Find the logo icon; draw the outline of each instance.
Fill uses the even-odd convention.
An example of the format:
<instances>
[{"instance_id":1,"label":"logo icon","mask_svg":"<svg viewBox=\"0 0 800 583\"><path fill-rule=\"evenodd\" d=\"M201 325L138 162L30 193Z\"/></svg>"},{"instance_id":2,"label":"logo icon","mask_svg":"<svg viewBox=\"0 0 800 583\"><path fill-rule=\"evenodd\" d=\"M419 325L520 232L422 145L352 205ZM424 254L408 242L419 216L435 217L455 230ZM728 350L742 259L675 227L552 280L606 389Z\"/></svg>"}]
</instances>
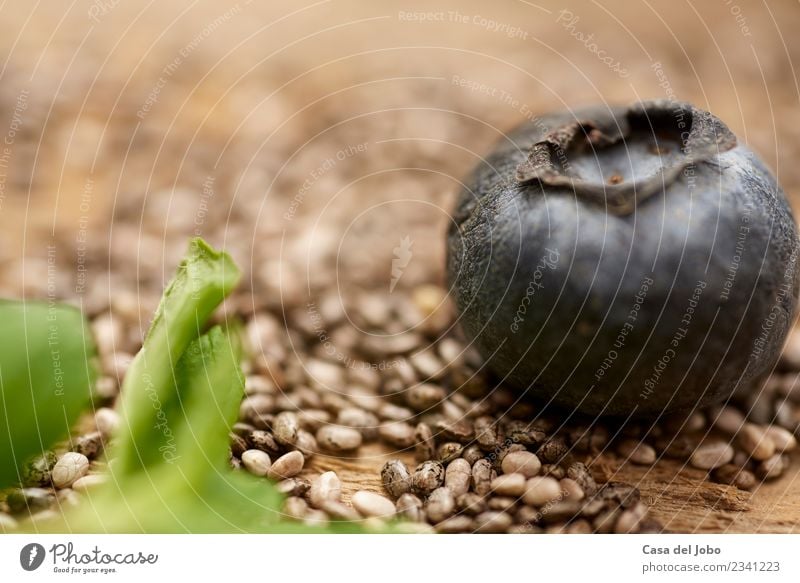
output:
<instances>
[{"instance_id":1,"label":"logo icon","mask_svg":"<svg viewBox=\"0 0 800 583\"><path fill-rule=\"evenodd\" d=\"M23 547L20 553L20 563L23 569L27 571L33 571L40 567L45 558L45 550L43 546L37 543L29 543Z\"/></svg>"},{"instance_id":2,"label":"logo icon","mask_svg":"<svg viewBox=\"0 0 800 583\"><path fill-rule=\"evenodd\" d=\"M405 269L408 265L413 255L411 249L413 242L408 235L399 241L400 242L398 246L393 249L394 258L392 259L390 289L391 294L402 276Z\"/></svg>"}]
</instances>

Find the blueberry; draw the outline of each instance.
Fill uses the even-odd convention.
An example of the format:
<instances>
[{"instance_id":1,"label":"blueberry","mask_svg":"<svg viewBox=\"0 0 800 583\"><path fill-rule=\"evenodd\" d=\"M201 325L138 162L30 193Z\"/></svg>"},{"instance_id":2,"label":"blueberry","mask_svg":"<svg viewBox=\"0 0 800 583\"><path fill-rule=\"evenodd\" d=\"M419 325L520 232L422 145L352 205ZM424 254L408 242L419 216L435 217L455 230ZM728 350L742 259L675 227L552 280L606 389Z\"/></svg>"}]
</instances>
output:
<instances>
[{"instance_id":1,"label":"blueberry","mask_svg":"<svg viewBox=\"0 0 800 583\"><path fill-rule=\"evenodd\" d=\"M526 123L505 138L475 170L460 195L448 237L448 277L463 329L499 380L544 401L590 414L650 416L669 410L683 410L723 400L735 390L745 390L774 364L792 321L798 295L797 230L784 194L762 162L716 117L689 104L670 101L650 101L626 107L599 106L552 114Z\"/></svg>"}]
</instances>

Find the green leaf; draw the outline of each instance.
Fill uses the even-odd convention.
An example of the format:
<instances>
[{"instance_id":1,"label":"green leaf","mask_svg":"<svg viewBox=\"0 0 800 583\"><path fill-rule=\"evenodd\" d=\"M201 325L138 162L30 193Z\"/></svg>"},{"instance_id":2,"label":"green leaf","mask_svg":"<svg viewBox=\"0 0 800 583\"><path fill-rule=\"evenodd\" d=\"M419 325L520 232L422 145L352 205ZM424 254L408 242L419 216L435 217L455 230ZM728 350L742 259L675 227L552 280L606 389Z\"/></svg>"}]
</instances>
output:
<instances>
[{"instance_id":1,"label":"green leaf","mask_svg":"<svg viewBox=\"0 0 800 583\"><path fill-rule=\"evenodd\" d=\"M159 447L164 446L164 431L173 431L162 424L180 406L175 389L177 383L176 370L178 361L192 340L200 335L213 311L234 288L240 277L240 272L228 254L216 251L201 239L196 238L191 241L187 256L180 264L176 275L166 289L141 349L128 369L122 389L122 429L119 439L119 468L126 471L144 467L160 456ZM153 410L160 414L156 424L152 422Z\"/></svg>"},{"instance_id":2,"label":"green leaf","mask_svg":"<svg viewBox=\"0 0 800 583\"><path fill-rule=\"evenodd\" d=\"M70 429L80 413L88 406L96 377L95 363L96 351L89 328L80 311L75 308L49 302L24 302L0 300L0 321L3 327L0 339L0 488L21 481L20 469L23 463L33 455L40 454L68 435Z\"/></svg>"}]
</instances>

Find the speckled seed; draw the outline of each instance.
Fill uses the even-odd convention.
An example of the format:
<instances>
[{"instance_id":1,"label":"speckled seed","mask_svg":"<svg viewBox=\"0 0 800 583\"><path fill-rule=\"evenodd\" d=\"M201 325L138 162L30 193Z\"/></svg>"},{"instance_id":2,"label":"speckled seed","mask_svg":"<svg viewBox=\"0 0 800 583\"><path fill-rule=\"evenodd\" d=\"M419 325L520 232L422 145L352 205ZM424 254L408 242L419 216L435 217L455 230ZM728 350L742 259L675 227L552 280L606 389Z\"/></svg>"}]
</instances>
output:
<instances>
[{"instance_id":1,"label":"speckled seed","mask_svg":"<svg viewBox=\"0 0 800 583\"><path fill-rule=\"evenodd\" d=\"M305 500L299 497L293 496L286 499L283 505L283 513L288 517L295 520L302 520L306 515L308 511L308 505Z\"/></svg>"},{"instance_id":2,"label":"speckled seed","mask_svg":"<svg viewBox=\"0 0 800 583\"><path fill-rule=\"evenodd\" d=\"M619 454L634 464L643 465L651 465L656 462L657 456L655 450L648 444L634 440L624 440L618 445L617 450Z\"/></svg>"},{"instance_id":3,"label":"speckled seed","mask_svg":"<svg viewBox=\"0 0 800 583\"><path fill-rule=\"evenodd\" d=\"M99 409L95 412L94 419L95 425L100 433L107 437L112 435L116 430L119 425L120 421L118 413L112 409L103 407Z\"/></svg>"},{"instance_id":4,"label":"speckled seed","mask_svg":"<svg viewBox=\"0 0 800 583\"><path fill-rule=\"evenodd\" d=\"M302 428L314 434L321 427L331 421L331 414L327 411L320 409L305 409L298 412L298 420ZM342 425L350 425L347 423L343 423L340 421L336 421Z\"/></svg>"},{"instance_id":5,"label":"speckled seed","mask_svg":"<svg viewBox=\"0 0 800 583\"><path fill-rule=\"evenodd\" d=\"M232 456L231 463L234 464L241 461L238 459L248 448L247 441L235 433L229 433L230 451Z\"/></svg>"},{"instance_id":6,"label":"speckled seed","mask_svg":"<svg viewBox=\"0 0 800 583\"><path fill-rule=\"evenodd\" d=\"M276 488L279 492L288 496L294 496L303 497L310 489L310 482L303 478L296 477L290 478L281 481L276 484Z\"/></svg>"},{"instance_id":7,"label":"speckled seed","mask_svg":"<svg viewBox=\"0 0 800 583\"><path fill-rule=\"evenodd\" d=\"M734 450L729 444L722 442L713 442L704 444L698 447L690 457L690 463L693 467L704 470L710 470L724 465L730 462L734 456Z\"/></svg>"},{"instance_id":8,"label":"speckled seed","mask_svg":"<svg viewBox=\"0 0 800 583\"><path fill-rule=\"evenodd\" d=\"M523 475L526 479L537 475L541 468L541 463L535 454L525 451L516 451L508 453L504 458L501 465L502 469L505 474L513 474L515 473Z\"/></svg>"},{"instance_id":9,"label":"speckled seed","mask_svg":"<svg viewBox=\"0 0 800 583\"><path fill-rule=\"evenodd\" d=\"M89 461L87 457L82 454L74 452L66 452L58 461L52 469L51 473L53 484L57 489L69 487L77 480L85 475L89 469Z\"/></svg>"},{"instance_id":10,"label":"speckled seed","mask_svg":"<svg viewBox=\"0 0 800 583\"><path fill-rule=\"evenodd\" d=\"M294 447L303 453L307 460L308 459L318 452L319 448L315 436L303 429L299 429L297 436L297 441Z\"/></svg>"},{"instance_id":11,"label":"speckled seed","mask_svg":"<svg viewBox=\"0 0 800 583\"><path fill-rule=\"evenodd\" d=\"M492 511L488 511L475 516L475 532L480 533L504 533L511 527L512 523L511 516L504 512Z\"/></svg>"},{"instance_id":12,"label":"speckled seed","mask_svg":"<svg viewBox=\"0 0 800 583\"><path fill-rule=\"evenodd\" d=\"M542 506L557 499L562 495L560 486L558 481L550 477L536 476L528 480L526 484L523 499L525 503L534 506Z\"/></svg>"},{"instance_id":13,"label":"speckled seed","mask_svg":"<svg viewBox=\"0 0 800 583\"><path fill-rule=\"evenodd\" d=\"M275 416L272 427L274 436L277 442L288 447L294 446L297 442L299 426L299 422L297 416L292 412L288 411L284 411Z\"/></svg>"},{"instance_id":14,"label":"speckled seed","mask_svg":"<svg viewBox=\"0 0 800 583\"><path fill-rule=\"evenodd\" d=\"M266 476L271 466L271 460L268 454L260 450L250 449L242 453L241 460L245 468L252 474L258 476Z\"/></svg>"},{"instance_id":15,"label":"speckled seed","mask_svg":"<svg viewBox=\"0 0 800 583\"><path fill-rule=\"evenodd\" d=\"M786 457L779 453L777 453L769 458L758 463L755 468L756 475L763 480L770 480L778 478L784 473L787 463Z\"/></svg>"},{"instance_id":16,"label":"speckled seed","mask_svg":"<svg viewBox=\"0 0 800 583\"><path fill-rule=\"evenodd\" d=\"M264 451L272 456L277 455L281 450L280 446L279 446L271 433L263 430L253 430L247 435L246 440L250 447L250 448L257 449Z\"/></svg>"},{"instance_id":17,"label":"speckled seed","mask_svg":"<svg viewBox=\"0 0 800 583\"><path fill-rule=\"evenodd\" d=\"M276 389L275 385L271 380L264 376L256 375L251 375L246 377L245 382L245 395L264 394L276 394Z\"/></svg>"},{"instance_id":18,"label":"speckled seed","mask_svg":"<svg viewBox=\"0 0 800 583\"><path fill-rule=\"evenodd\" d=\"M444 463L447 463L457 458L460 458L463 450L463 448L461 444L457 442L447 442L440 445L437 449L436 459Z\"/></svg>"},{"instance_id":19,"label":"speckled seed","mask_svg":"<svg viewBox=\"0 0 800 583\"><path fill-rule=\"evenodd\" d=\"M537 455L542 462L548 464L553 464L560 463L565 456L569 453L569 448L562 437L551 437L542 444L537 451Z\"/></svg>"},{"instance_id":20,"label":"speckled seed","mask_svg":"<svg viewBox=\"0 0 800 583\"><path fill-rule=\"evenodd\" d=\"M298 451L292 451L276 459L268 471L268 477L272 479L284 479L294 477L302 471L305 460L303 454Z\"/></svg>"},{"instance_id":21,"label":"speckled seed","mask_svg":"<svg viewBox=\"0 0 800 583\"><path fill-rule=\"evenodd\" d=\"M406 464L399 460L395 459L386 462L381 471L381 477L384 488L392 497L396 499L411 490L411 474Z\"/></svg>"},{"instance_id":22,"label":"speckled seed","mask_svg":"<svg viewBox=\"0 0 800 583\"><path fill-rule=\"evenodd\" d=\"M563 466L556 464L543 464L542 469L540 473L543 476L548 476L554 478L558 480L563 479L567 475L565 470Z\"/></svg>"},{"instance_id":23,"label":"speckled seed","mask_svg":"<svg viewBox=\"0 0 800 583\"><path fill-rule=\"evenodd\" d=\"M323 510L330 517L335 520L354 521L362 518L360 513L352 507L338 501L328 500L321 505L320 510Z\"/></svg>"},{"instance_id":24,"label":"speckled seed","mask_svg":"<svg viewBox=\"0 0 800 583\"><path fill-rule=\"evenodd\" d=\"M741 428L745 421L744 415L736 408L729 406L725 406L720 409L709 414L709 417L715 428L729 435L735 435Z\"/></svg>"},{"instance_id":25,"label":"speckled seed","mask_svg":"<svg viewBox=\"0 0 800 583\"><path fill-rule=\"evenodd\" d=\"M316 438L319 445L326 450L333 452L339 452L350 451L359 447L362 443L362 436L360 432L352 428L335 425L327 425L322 427L317 431Z\"/></svg>"},{"instance_id":26,"label":"speckled seed","mask_svg":"<svg viewBox=\"0 0 800 583\"><path fill-rule=\"evenodd\" d=\"M448 464L445 473L445 487L449 489L455 497L457 497L468 492L471 484L471 466L465 459L460 458L454 460Z\"/></svg>"},{"instance_id":27,"label":"speckled seed","mask_svg":"<svg viewBox=\"0 0 800 583\"><path fill-rule=\"evenodd\" d=\"M474 516L487 510L488 506L486 498L483 496L473 492L469 492L456 498L456 502L458 509L462 512L471 516Z\"/></svg>"},{"instance_id":28,"label":"speckled seed","mask_svg":"<svg viewBox=\"0 0 800 583\"><path fill-rule=\"evenodd\" d=\"M266 425L267 417L271 415L275 409L275 396L266 394L255 394L245 398L240 404L239 413L239 418L262 428Z\"/></svg>"},{"instance_id":29,"label":"speckled seed","mask_svg":"<svg viewBox=\"0 0 800 583\"><path fill-rule=\"evenodd\" d=\"M734 464L726 464L715 469L712 474L713 479L719 483L731 485L743 490L749 490L756 486L756 479L753 473Z\"/></svg>"},{"instance_id":30,"label":"speckled seed","mask_svg":"<svg viewBox=\"0 0 800 583\"><path fill-rule=\"evenodd\" d=\"M342 426L351 427L359 431L365 440L369 441L376 439L379 423L377 416L372 413L359 408L350 407L339 411L337 418L337 423Z\"/></svg>"},{"instance_id":31,"label":"speckled seed","mask_svg":"<svg viewBox=\"0 0 800 583\"><path fill-rule=\"evenodd\" d=\"M496 425L496 420L488 416L484 416L476 419L474 423L475 438L480 448L485 451L492 451L498 448L499 442Z\"/></svg>"},{"instance_id":32,"label":"speckled seed","mask_svg":"<svg viewBox=\"0 0 800 583\"><path fill-rule=\"evenodd\" d=\"M620 513L614 527L614 532L618 534L634 533L638 531L640 524L646 515L646 507L641 502L631 509L626 510Z\"/></svg>"},{"instance_id":33,"label":"speckled seed","mask_svg":"<svg viewBox=\"0 0 800 583\"><path fill-rule=\"evenodd\" d=\"M405 399L408 406L418 412L423 412L438 406L445 399L446 393L442 387L428 383L423 383L412 387L405 392Z\"/></svg>"},{"instance_id":34,"label":"speckled seed","mask_svg":"<svg viewBox=\"0 0 800 583\"><path fill-rule=\"evenodd\" d=\"M426 507L426 514L429 522L435 524L449 517L454 513L456 506L455 499L452 493L448 488L441 487L434 490L429 496Z\"/></svg>"},{"instance_id":35,"label":"speckled seed","mask_svg":"<svg viewBox=\"0 0 800 583\"><path fill-rule=\"evenodd\" d=\"M782 427L774 425L769 425L765 430L767 435L775 445L777 452L784 452L793 451L797 445L797 441L794 435Z\"/></svg>"},{"instance_id":36,"label":"speckled seed","mask_svg":"<svg viewBox=\"0 0 800 583\"><path fill-rule=\"evenodd\" d=\"M526 450L525 446L519 443L513 443L499 450L496 457L494 461L494 467L499 470L502 468L502 462L506 456L512 453L525 452Z\"/></svg>"},{"instance_id":37,"label":"speckled seed","mask_svg":"<svg viewBox=\"0 0 800 583\"><path fill-rule=\"evenodd\" d=\"M23 472L23 482L25 486L31 487L48 486L51 482L51 473L53 468L58 460L56 454L50 450L43 453L43 454L36 456L24 465Z\"/></svg>"},{"instance_id":38,"label":"speckled seed","mask_svg":"<svg viewBox=\"0 0 800 583\"><path fill-rule=\"evenodd\" d=\"M471 466L479 459L485 456L483 452L475 443L465 448L462 453L462 458L466 460L469 464Z\"/></svg>"},{"instance_id":39,"label":"speckled seed","mask_svg":"<svg viewBox=\"0 0 800 583\"><path fill-rule=\"evenodd\" d=\"M89 459L94 459L104 450L104 442L102 433L97 431L78 437L75 441L71 450L84 455Z\"/></svg>"},{"instance_id":40,"label":"speckled seed","mask_svg":"<svg viewBox=\"0 0 800 583\"><path fill-rule=\"evenodd\" d=\"M566 522L571 519L582 510L582 504L577 502L556 499L556 500L546 504L542 508L542 522L549 525Z\"/></svg>"},{"instance_id":41,"label":"speckled seed","mask_svg":"<svg viewBox=\"0 0 800 583\"><path fill-rule=\"evenodd\" d=\"M637 487L630 484L622 482L607 482L599 491L597 496L600 500L612 502L614 506L619 506L623 508L630 508L637 504L641 498L641 494Z\"/></svg>"},{"instance_id":42,"label":"speckled seed","mask_svg":"<svg viewBox=\"0 0 800 583\"><path fill-rule=\"evenodd\" d=\"M737 436L737 445L754 459L759 461L763 461L768 459L774 455L776 448L775 444L768 435L763 427L750 423L746 423Z\"/></svg>"},{"instance_id":43,"label":"speckled seed","mask_svg":"<svg viewBox=\"0 0 800 583\"><path fill-rule=\"evenodd\" d=\"M524 493L526 488L526 479L524 475L517 473L511 473L498 476L491 483L491 490L496 494L501 496L518 497Z\"/></svg>"},{"instance_id":44,"label":"speckled seed","mask_svg":"<svg viewBox=\"0 0 800 583\"><path fill-rule=\"evenodd\" d=\"M568 467L567 472L567 477L575 481L586 496L592 496L597 492L598 488L597 484L590 472L584 463L580 462L575 462Z\"/></svg>"},{"instance_id":45,"label":"speckled seed","mask_svg":"<svg viewBox=\"0 0 800 583\"><path fill-rule=\"evenodd\" d=\"M71 486L74 491L79 492L85 492L98 486L105 484L108 480L108 476L103 474L88 474L74 481Z\"/></svg>"},{"instance_id":46,"label":"speckled seed","mask_svg":"<svg viewBox=\"0 0 800 583\"><path fill-rule=\"evenodd\" d=\"M396 511L394 503L387 498L377 493L365 490L361 490L353 494L352 499L352 504L359 513L366 517L386 517L393 516Z\"/></svg>"},{"instance_id":47,"label":"speckled seed","mask_svg":"<svg viewBox=\"0 0 800 583\"><path fill-rule=\"evenodd\" d=\"M669 458L684 460L689 459L699 444L696 439L692 437L684 435L680 435L675 437L669 436L658 438L655 443L657 449L661 456Z\"/></svg>"},{"instance_id":48,"label":"speckled seed","mask_svg":"<svg viewBox=\"0 0 800 583\"><path fill-rule=\"evenodd\" d=\"M419 423L416 427L414 432L415 448L415 459L420 462L433 458L435 454L435 442L433 436L432 429L426 423Z\"/></svg>"},{"instance_id":49,"label":"speckled seed","mask_svg":"<svg viewBox=\"0 0 800 583\"><path fill-rule=\"evenodd\" d=\"M436 524L435 528L436 532L443 534L455 534L472 532L475 526L472 518L464 515L457 515L446 519Z\"/></svg>"},{"instance_id":50,"label":"speckled seed","mask_svg":"<svg viewBox=\"0 0 800 583\"><path fill-rule=\"evenodd\" d=\"M382 424L379 429L379 435L384 441L393 446L404 449L412 447L415 443L415 431L413 427L407 423L403 422L394 422Z\"/></svg>"},{"instance_id":51,"label":"speckled seed","mask_svg":"<svg viewBox=\"0 0 800 583\"><path fill-rule=\"evenodd\" d=\"M484 458L483 458L474 463L472 470L472 486L474 491L481 496L488 494L491 490L491 485L493 468L490 461Z\"/></svg>"},{"instance_id":52,"label":"speckled seed","mask_svg":"<svg viewBox=\"0 0 800 583\"><path fill-rule=\"evenodd\" d=\"M435 425L435 432L440 435L443 439L450 441L455 441L464 444L471 443L475 435L474 426L472 422L467 419L463 418L463 414L459 414L456 419L440 420Z\"/></svg>"},{"instance_id":53,"label":"speckled seed","mask_svg":"<svg viewBox=\"0 0 800 583\"><path fill-rule=\"evenodd\" d=\"M406 519L414 522L418 522L424 520L423 503L416 495L409 493L405 493L399 497L396 503L396 508L397 514Z\"/></svg>"},{"instance_id":54,"label":"speckled seed","mask_svg":"<svg viewBox=\"0 0 800 583\"><path fill-rule=\"evenodd\" d=\"M48 508L51 504L54 498L51 490L35 487L29 488L16 488L10 491L7 495L6 500L9 510L13 513L19 513L27 510L31 512L36 512Z\"/></svg>"},{"instance_id":55,"label":"speckled seed","mask_svg":"<svg viewBox=\"0 0 800 583\"><path fill-rule=\"evenodd\" d=\"M420 464L416 467L412 477L412 487L415 493L422 496L427 496L434 490L442 486L445 474L444 466L440 462L429 460Z\"/></svg>"},{"instance_id":56,"label":"speckled seed","mask_svg":"<svg viewBox=\"0 0 800 583\"><path fill-rule=\"evenodd\" d=\"M564 478L559 481L564 498L573 501L579 501L583 499L585 495L584 491L576 481L570 478Z\"/></svg>"},{"instance_id":57,"label":"speckled seed","mask_svg":"<svg viewBox=\"0 0 800 583\"><path fill-rule=\"evenodd\" d=\"M540 510L531 506L522 505L518 508L514 514L514 521L519 524L526 526L530 528L539 523L542 515Z\"/></svg>"},{"instance_id":58,"label":"speckled seed","mask_svg":"<svg viewBox=\"0 0 800 583\"><path fill-rule=\"evenodd\" d=\"M309 501L316 507L319 508L323 505L325 501L332 500L339 501L341 498L341 482L337 474L333 471L329 471L323 473L312 481L308 494Z\"/></svg>"},{"instance_id":59,"label":"speckled seed","mask_svg":"<svg viewBox=\"0 0 800 583\"><path fill-rule=\"evenodd\" d=\"M511 511L518 501L518 497L502 496L494 496L488 499L488 509L498 511Z\"/></svg>"}]
</instances>

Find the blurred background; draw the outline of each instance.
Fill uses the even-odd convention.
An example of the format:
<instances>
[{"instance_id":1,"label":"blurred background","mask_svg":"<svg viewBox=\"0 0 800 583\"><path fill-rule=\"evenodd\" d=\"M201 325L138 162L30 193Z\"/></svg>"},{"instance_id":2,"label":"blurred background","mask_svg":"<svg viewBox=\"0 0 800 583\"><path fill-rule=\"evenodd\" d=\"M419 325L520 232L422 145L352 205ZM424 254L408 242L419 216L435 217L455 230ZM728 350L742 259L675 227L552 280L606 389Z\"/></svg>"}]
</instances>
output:
<instances>
[{"instance_id":1,"label":"blurred background","mask_svg":"<svg viewBox=\"0 0 800 583\"><path fill-rule=\"evenodd\" d=\"M227 247L246 270L246 291L254 291L255 302L291 307L318 288L389 287L394 259L406 264L399 287L441 282L448 213L462 177L505 131L543 112L597 102L622 103L643 98L687 99L719 116L769 164L797 209L800 192L798 78L800 9L797 2L714 1L574 2L566 6L551 2L362 2L335 0L266 2L87 0L65 3L11 0L0 9L0 295L55 296L81 302L93 314L111 305L148 314L192 234Z\"/></svg>"}]
</instances>

